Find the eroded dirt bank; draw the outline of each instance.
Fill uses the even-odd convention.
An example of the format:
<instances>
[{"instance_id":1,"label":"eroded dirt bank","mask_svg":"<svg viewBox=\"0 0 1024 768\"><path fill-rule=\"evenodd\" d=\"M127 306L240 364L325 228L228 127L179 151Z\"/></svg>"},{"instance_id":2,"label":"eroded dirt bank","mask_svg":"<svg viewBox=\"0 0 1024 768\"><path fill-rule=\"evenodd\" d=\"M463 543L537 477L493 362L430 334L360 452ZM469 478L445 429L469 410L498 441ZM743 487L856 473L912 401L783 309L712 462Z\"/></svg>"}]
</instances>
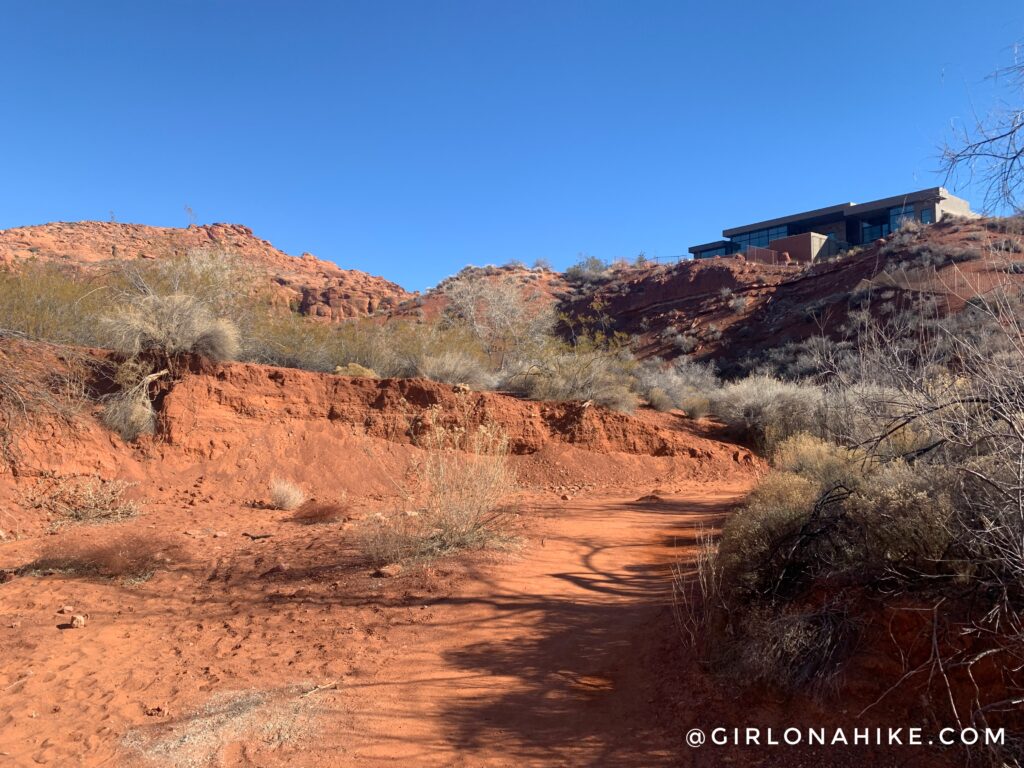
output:
<instances>
[{"instance_id":1,"label":"eroded dirt bank","mask_svg":"<svg viewBox=\"0 0 1024 768\"><path fill-rule=\"evenodd\" d=\"M160 435L129 446L105 429L87 404L65 421L36 417L20 424L17 471L0 475L5 538L0 544L0 648L0 763L15 765L419 765L592 764L603 755L619 764L651 765L675 755L673 730L658 724L648 683L658 670L646 664L646 644L667 641L670 545L702 514L721 511L751 483L760 464L746 449L715 438L713 427L675 415L641 411L629 416L582 405L534 403L427 382L359 380L249 365L197 366L159 399ZM376 578L353 539L361 517L394 510L402 478L423 457L417 438L437 424L470 426L482 422L499 425L508 435L520 487L514 547L410 568L394 578ZM26 501L40 482L86 475L130 481L141 514L118 523L53 527L55 520ZM105 542L124 536L154 543L163 566L147 581L115 581L22 569L45 548ZM289 478L321 501L346 503L344 519L310 527L264 505L271 476ZM41 355L46 376L64 365L48 348L5 342L8 355ZM679 506L634 501L656 490Z\"/></svg>"}]
</instances>

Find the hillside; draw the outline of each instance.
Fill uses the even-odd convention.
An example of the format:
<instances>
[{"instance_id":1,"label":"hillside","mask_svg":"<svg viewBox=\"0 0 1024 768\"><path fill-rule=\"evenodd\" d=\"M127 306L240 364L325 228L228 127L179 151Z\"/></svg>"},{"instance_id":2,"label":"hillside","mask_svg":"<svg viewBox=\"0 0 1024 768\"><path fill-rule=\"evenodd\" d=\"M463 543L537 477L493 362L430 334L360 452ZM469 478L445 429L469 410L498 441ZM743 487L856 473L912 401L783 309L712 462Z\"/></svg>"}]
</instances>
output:
<instances>
[{"instance_id":1,"label":"hillside","mask_svg":"<svg viewBox=\"0 0 1024 768\"><path fill-rule=\"evenodd\" d=\"M282 303L312 317L332 321L376 314L413 296L394 282L356 270L347 270L307 253L297 257L286 254L242 225L221 223L177 228L107 222L83 221L66 223L62 222L0 230L0 265L13 266L30 259L65 264L78 268L95 269L118 259L155 259L184 254L193 249L222 250L237 255L266 277L266 285L274 290Z\"/></svg>"}]
</instances>

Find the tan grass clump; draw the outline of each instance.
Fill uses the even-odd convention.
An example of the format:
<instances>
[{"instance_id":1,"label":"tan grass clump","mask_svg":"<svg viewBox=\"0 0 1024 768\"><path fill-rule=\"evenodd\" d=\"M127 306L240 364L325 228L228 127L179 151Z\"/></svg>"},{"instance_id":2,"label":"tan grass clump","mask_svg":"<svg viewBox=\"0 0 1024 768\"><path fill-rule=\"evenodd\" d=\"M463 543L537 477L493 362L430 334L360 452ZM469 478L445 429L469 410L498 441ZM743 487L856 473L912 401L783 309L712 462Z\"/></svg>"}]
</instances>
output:
<instances>
[{"instance_id":1,"label":"tan grass clump","mask_svg":"<svg viewBox=\"0 0 1024 768\"><path fill-rule=\"evenodd\" d=\"M278 478L273 478L270 485L270 492L271 504L274 508L287 511L291 511L300 507L306 500L306 494L297 484Z\"/></svg>"},{"instance_id":2,"label":"tan grass clump","mask_svg":"<svg viewBox=\"0 0 1024 768\"><path fill-rule=\"evenodd\" d=\"M217 361L234 359L239 354L240 340L237 328L230 320L216 317L203 301L189 295L174 294L165 296L146 295L128 302L103 321L110 348L127 357L136 357L144 353L156 353L171 357L188 353L198 354Z\"/></svg>"},{"instance_id":3,"label":"tan grass clump","mask_svg":"<svg viewBox=\"0 0 1024 768\"><path fill-rule=\"evenodd\" d=\"M508 457L508 440L501 431L485 424L469 429L434 425L418 438L418 445L425 449L425 455L416 470L416 486L407 492L410 509L389 516L377 515L365 522L359 533L360 547L372 564L381 565L414 558L432 558L463 550L484 548L509 540L507 526L511 513L508 502L517 485Z\"/></svg>"}]
</instances>

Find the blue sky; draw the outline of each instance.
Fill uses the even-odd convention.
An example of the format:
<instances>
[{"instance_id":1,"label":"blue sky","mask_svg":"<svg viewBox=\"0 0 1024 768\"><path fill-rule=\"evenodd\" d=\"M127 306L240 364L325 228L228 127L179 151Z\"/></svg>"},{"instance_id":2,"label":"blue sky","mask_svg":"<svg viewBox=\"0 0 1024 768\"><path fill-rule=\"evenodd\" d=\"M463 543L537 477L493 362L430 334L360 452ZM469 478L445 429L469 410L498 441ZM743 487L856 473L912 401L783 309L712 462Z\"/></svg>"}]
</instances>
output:
<instances>
[{"instance_id":1,"label":"blue sky","mask_svg":"<svg viewBox=\"0 0 1024 768\"><path fill-rule=\"evenodd\" d=\"M653 1L293 2L108 2L0 0L0 228L60 220L97 219L184 227L189 205L199 222L241 222L289 253L311 252L341 265L383 275L412 289L423 289L465 265L545 258L563 268L585 254L605 258L676 255L732 226L833 203L871 199L940 183L936 148L951 135L951 125L994 105L990 72L1012 61L1014 42L1024 40L1024 5L1018 1L956 2L660 2Z\"/></svg>"}]
</instances>

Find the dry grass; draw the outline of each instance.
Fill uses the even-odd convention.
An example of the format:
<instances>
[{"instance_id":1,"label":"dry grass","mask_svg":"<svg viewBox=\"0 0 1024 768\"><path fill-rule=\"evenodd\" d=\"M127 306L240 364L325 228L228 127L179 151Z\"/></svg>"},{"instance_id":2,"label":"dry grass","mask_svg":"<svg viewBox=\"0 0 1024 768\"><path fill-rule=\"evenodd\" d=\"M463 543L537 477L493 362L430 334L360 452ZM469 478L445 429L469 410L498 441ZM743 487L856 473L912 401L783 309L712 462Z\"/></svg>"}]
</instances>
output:
<instances>
[{"instance_id":1,"label":"dry grass","mask_svg":"<svg viewBox=\"0 0 1024 768\"><path fill-rule=\"evenodd\" d=\"M144 353L156 353L170 357L188 353L198 354L216 360L227 360L236 358L240 349L240 337L236 326L229 319L216 317L207 305L193 296L182 294L162 295L146 295L136 298L115 310L103 323L109 346L126 357L136 357Z\"/></svg>"},{"instance_id":2,"label":"dry grass","mask_svg":"<svg viewBox=\"0 0 1024 768\"><path fill-rule=\"evenodd\" d=\"M415 471L415 486L406 492L409 509L389 516L377 515L365 522L359 533L361 549L374 566L411 559L433 558L462 550L482 548L509 541L507 526L512 511L507 504L517 485L508 457L508 443L504 433L486 424L470 429L435 425L418 439L418 444L425 449L423 459Z\"/></svg>"},{"instance_id":3,"label":"dry grass","mask_svg":"<svg viewBox=\"0 0 1024 768\"><path fill-rule=\"evenodd\" d=\"M118 480L104 480L98 477L79 477L51 476L43 479L23 495L22 504L28 508L44 510L52 516L54 525L70 523L104 523L120 521L137 515L139 510L135 502L124 498L124 493L134 484Z\"/></svg>"},{"instance_id":4,"label":"dry grass","mask_svg":"<svg viewBox=\"0 0 1024 768\"><path fill-rule=\"evenodd\" d=\"M45 423L49 428L64 429L71 425L73 419L87 401L86 383L95 362L84 353L7 339L0 331L0 471L17 468L23 457L19 447L20 438L31 425ZM48 358L39 352L53 352L54 358Z\"/></svg>"},{"instance_id":5,"label":"dry grass","mask_svg":"<svg viewBox=\"0 0 1024 768\"><path fill-rule=\"evenodd\" d=\"M820 388L812 385L778 380L769 376L755 375L726 385L710 395L712 411L730 425L743 431L747 439L759 448L769 451L778 443L793 435L803 432L818 433L822 431L822 413L824 394Z\"/></svg>"},{"instance_id":6,"label":"dry grass","mask_svg":"<svg viewBox=\"0 0 1024 768\"><path fill-rule=\"evenodd\" d=\"M369 368L354 362L350 362L343 366L336 366L334 370L335 375L360 378L370 378L375 379L380 378L376 372Z\"/></svg>"},{"instance_id":7,"label":"dry grass","mask_svg":"<svg viewBox=\"0 0 1024 768\"><path fill-rule=\"evenodd\" d=\"M135 581L148 579L157 570L175 561L180 556L180 547L172 542L157 538L150 534L124 531L106 535L100 541L86 542L65 534L45 543L36 559L22 568L22 572L56 571L75 576L88 576Z\"/></svg>"},{"instance_id":8,"label":"dry grass","mask_svg":"<svg viewBox=\"0 0 1024 768\"><path fill-rule=\"evenodd\" d=\"M717 612L721 611L721 573L717 556L717 544L712 533L701 527L697 536L697 550L692 558L681 559L673 565L673 609L680 631L690 648L697 648L710 632Z\"/></svg>"},{"instance_id":9,"label":"dry grass","mask_svg":"<svg viewBox=\"0 0 1024 768\"><path fill-rule=\"evenodd\" d=\"M306 493L297 485L289 481L278 478L273 478L270 485L270 496L272 508L288 511L297 510L307 499Z\"/></svg>"},{"instance_id":10,"label":"dry grass","mask_svg":"<svg viewBox=\"0 0 1024 768\"><path fill-rule=\"evenodd\" d=\"M345 501L331 503L327 502L319 502L315 500L311 500L299 506L291 519L296 522L308 525L323 524L342 521L349 518L351 513L351 506Z\"/></svg>"}]
</instances>

